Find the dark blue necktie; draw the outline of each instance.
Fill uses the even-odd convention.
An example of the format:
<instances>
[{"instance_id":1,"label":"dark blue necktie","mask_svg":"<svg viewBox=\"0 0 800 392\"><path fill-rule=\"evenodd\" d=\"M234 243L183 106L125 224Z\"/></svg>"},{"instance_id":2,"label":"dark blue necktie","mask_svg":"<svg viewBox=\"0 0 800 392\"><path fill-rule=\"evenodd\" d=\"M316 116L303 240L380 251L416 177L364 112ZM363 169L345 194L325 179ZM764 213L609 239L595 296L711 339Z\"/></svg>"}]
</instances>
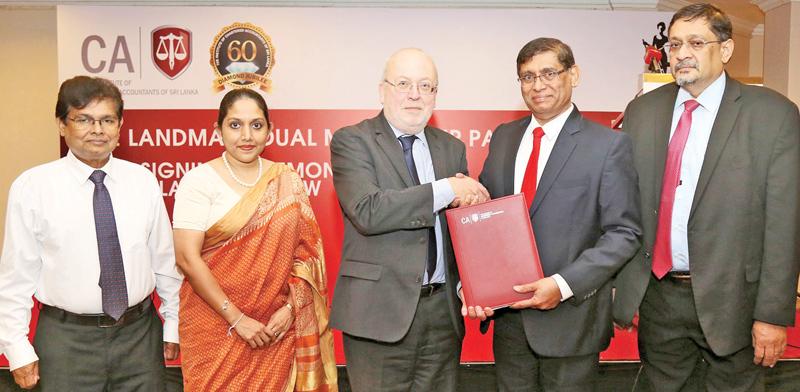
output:
<instances>
[{"instance_id":1,"label":"dark blue necktie","mask_svg":"<svg viewBox=\"0 0 800 392\"><path fill-rule=\"evenodd\" d=\"M118 320L126 310L128 306L127 288L123 262L111 198L106 187L103 182L107 174L100 170L95 170L90 177L95 186L93 197L93 204L96 234L100 266L100 285L102 293L102 304L103 312Z\"/></svg>"},{"instance_id":2,"label":"dark blue necktie","mask_svg":"<svg viewBox=\"0 0 800 392\"><path fill-rule=\"evenodd\" d=\"M398 138L402 145L405 161L413 182L416 186L420 184L420 180L417 171L412 151L414 142L418 139L413 135L405 135ZM429 237L426 268L429 284L436 269L437 255L437 246L435 232L435 228L430 228L428 235Z\"/></svg>"}]
</instances>

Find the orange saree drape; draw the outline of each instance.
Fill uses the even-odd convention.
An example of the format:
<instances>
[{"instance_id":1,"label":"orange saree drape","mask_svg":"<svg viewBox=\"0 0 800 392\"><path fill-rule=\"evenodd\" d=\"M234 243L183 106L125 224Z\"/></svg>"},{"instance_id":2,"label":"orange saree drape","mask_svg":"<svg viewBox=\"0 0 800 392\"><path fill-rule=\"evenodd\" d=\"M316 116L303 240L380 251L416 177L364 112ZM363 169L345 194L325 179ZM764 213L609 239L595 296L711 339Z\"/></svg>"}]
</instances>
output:
<instances>
[{"instance_id":1,"label":"orange saree drape","mask_svg":"<svg viewBox=\"0 0 800 392\"><path fill-rule=\"evenodd\" d=\"M337 391L336 373L332 334L328 326L327 289L321 235L302 182L298 175L286 165L276 163L271 166L254 187L223 217L206 232L202 254L203 258L230 301L250 317L266 324L274 312L290 301L294 306L295 319L290 329L282 340L272 345L254 349L235 334L226 336L228 324L195 293L187 281L183 283L180 294L180 329L184 387L186 391L313 391L320 392Z\"/></svg>"}]
</instances>

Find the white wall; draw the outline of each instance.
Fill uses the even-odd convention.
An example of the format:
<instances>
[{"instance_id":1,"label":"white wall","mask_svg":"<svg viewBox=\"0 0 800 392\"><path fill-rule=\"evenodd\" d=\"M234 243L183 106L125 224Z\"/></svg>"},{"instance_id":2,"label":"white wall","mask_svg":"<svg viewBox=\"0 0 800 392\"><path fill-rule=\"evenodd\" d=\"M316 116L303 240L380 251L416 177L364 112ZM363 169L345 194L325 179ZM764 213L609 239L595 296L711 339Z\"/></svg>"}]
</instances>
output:
<instances>
[{"instance_id":1,"label":"white wall","mask_svg":"<svg viewBox=\"0 0 800 392\"><path fill-rule=\"evenodd\" d=\"M59 139L53 113L57 92L56 31L56 8L13 8L0 8L0 51L3 55L3 60L0 64L0 78L2 85L0 92L0 123L3 142L0 146L0 222L5 222L5 215L8 190L13 180L25 169L58 158L59 154ZM5 225L0 223L0 247Z\"/></svg>"}]
</instances>

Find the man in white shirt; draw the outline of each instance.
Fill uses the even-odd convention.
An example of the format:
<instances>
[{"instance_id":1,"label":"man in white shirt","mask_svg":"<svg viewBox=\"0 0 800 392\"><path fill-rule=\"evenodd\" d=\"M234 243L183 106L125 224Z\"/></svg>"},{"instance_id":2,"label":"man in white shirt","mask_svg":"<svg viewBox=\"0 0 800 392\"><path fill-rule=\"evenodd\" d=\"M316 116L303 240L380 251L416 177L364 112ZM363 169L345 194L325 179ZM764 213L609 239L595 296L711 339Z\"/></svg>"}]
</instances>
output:
<instances>
[{"instance_id":1,"label":"man in white shirt","mask_svg":"<svg viewBox=\"0 0 800 392\"><path fill-rule=\"evenodd\" d=\"M138 165L111 157L111 153L118 144L124 104L119 91L109 80L79 76L66 81L61 85L55 112L60 133L70 150L66 157L27 170L14 181L9 192L5 235L0 263L0 348L7 358L16 383L27 390L39 384L42 391L108 390L119 391L136 390L159 391L164 389L164 361L178 356L178 293L182 279L175 266L171 229L159 186L152 173ZM34 346L28 341L33 295L41 304ZM150 296L155 288L161 301L160 311L165 320L163 328Z\"/></svg>"},{"instance_id":2,"label":"man in white shirt","mask_svg":"<svg viewBox=\"0 0 800 392\"><path fill-rule=\"evenodd\" d=\"M786 346L786 327L794 323L800 239L798 235L800 160L800 117L797 106L780 94L762 87L744 85L729 77L724 70L734 51L731 21L722 11L710 4L692 4L677 11L670 22L667 51L675 81L633 100L625 111L624 130L633 139L635 167L639 174L644 245L616 279L614 321L623 326L632 326L635 312L639 310L639 350L643 365L642 380L646 387L659 391L764 391L764 367L773 367Z\"/></svg>"},{"instance_id":3,"label":"man in white shirt","mask_svg":"<svg viewBox=\"0 0 800 392\"><path fill-rule=\"evenodd\" d=\"M463 310L468 316L483 319L494 316L493 348L496 362L498 389L502 391L593 391L598 371L599 353L609 345L613 329L611 315L611 279L638 249L640 232L635 171L632 165L632 146L628 137L584 118L571 101L572 89L578 86L579 70L569 46L555 38L538 38L525 45L518 54L517 67L522 96L531 112L530 116L498 126L493 135L480 180L494 198L521 192L525 195L545 278L515 287L516 291L530 294L530 299L512 304L510 308L493 312L491 308L472 307Z\"/></svg>"}]
</instances>

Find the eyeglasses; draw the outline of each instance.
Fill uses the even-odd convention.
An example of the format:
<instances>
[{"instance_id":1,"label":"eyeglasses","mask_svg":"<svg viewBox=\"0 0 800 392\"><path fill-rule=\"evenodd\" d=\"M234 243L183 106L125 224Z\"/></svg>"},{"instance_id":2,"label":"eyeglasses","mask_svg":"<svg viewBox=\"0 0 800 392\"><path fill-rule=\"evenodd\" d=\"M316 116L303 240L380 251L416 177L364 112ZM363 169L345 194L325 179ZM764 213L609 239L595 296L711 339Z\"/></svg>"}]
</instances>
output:
<instances>
[{"instance_id":1,"label":"eyeglasses","mask_svg":"<svg viewBox=\"0 0 800 392\"><path fill-rule=\"evenodd\" d=\"M409 93L415 84L420 94L429 95L433 94L437 92L438 87L431 82L425 81L417 83L413 83L407 80L400 80L395 83L393 83L385 79L384 78L384 82L394 87L397 92L404 93Z\"/></svg>"},{"instance_id":2,"label":"eyeglasses","mask_svg":"<svg viewBox=\"0 0 800 392\"><path fill-rule=\"evenodd\" d=\"M545 83L553 81L559 75L567 70L566 68L559 71L552 70L543 72L538 75L527 73L517 78L519 82L526 85L533 84L536 80L541 78L541 81Z\"/></svg>"},{"instance_id":3,"label":"eyeglasses","mask_svg":"<svg viewBox=\"0 0 800 392\"><path fill-rule=\"evenodd\" d=\"M72 121L75 127L80 130L87 130L93 128L95 123L99 123L102 129L107 130L115 129L119 124L119 119L114 117L107 117L99 119L95 119L91 117L85 116L73 118L67 117L69 121Z\"/></svg>"},{"instance_id":4,"label":"eyeglasses","mask_svg":"<svg viewBox=\"0 0 800 392\"><path fill-rule=\"evenodd\" d=\"M699 51L703 49L706 45L715 43L719 43L726 42L721 40L707 41L700 39L693 39L686 42L689 48L694 51ZM671 52L676 52L681 49L685 42L675 40L664 44L664 50Z\"/></svg>"}]
</instances>

